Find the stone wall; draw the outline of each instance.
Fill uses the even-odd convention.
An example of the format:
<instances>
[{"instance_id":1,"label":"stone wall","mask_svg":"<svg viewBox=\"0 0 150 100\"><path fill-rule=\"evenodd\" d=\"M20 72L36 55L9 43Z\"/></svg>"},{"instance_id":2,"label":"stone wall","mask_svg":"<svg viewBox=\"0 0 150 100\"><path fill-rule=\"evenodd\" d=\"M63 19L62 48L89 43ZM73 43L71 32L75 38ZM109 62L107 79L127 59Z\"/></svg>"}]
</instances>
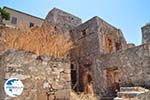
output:
<instances>
[{"instance_id":1,"label":"stone wall","mask_svg":"<svg viewBox=\"0 0 150 100\"><path fill-rule=\"evenodd\" d=\"M98 22L97 20L98 31L99 39L100 48L100 52L105 53L110 53L125 49L127 48L127 46L126 39L125 39L123 34L121 30L111 25L102 19L98 17L97 18Z\"/></svg>"},{"instance_id":2,"label":"stone wall","mask_svg":"<svg viewBox=\"0 0 150 100\"><path fill-rule=\"evenodd\" d=\"M56 24L54 25L59 26L66 29L70 29L69 30L81 24L82 23L81 19L73 15L63 11L57 8L53 8L48 14L46 17L45 22L47 22L51 24Z\"/></svg>"},{"instance_id":3,"label":"stone wall","mask_svg":"<svg viewBox=\"0 0 150 100\"><path fill-rule=\"evenodd\" d=\"M71 87L70 68L70 63L68 59L66 58L58 58L43 56L38 56L29 52L19 51L12 50L8 50L0 55L0 80L0 100L5 100L3 99L12 100L53 100L54 98L58 100L69 100L70 96ZM7 97L3 90L4 82L8 79L13 77L20 79L23 82L24 86L24 90L22 94L16 98ZM52 94L48 96L47 94L48 92L48 88L44 88L47 83L52 86L53 90Z\"/></svg>"},{"instance_id":4,"label":"stone wall","mask_svg":"<svg viewBox=\"0 0 150 100\"><path fill-rule=\"evenodd\" d=\"M145 44L140 46L131 48L114 53L105 55L104 56L100 56L95 59L92 66L92 73L94 82L94 86L97 94L105 96L105 95L109 95L115 93L115 85L117 81L118 83L120 79L121 83L120 86L143 86L149 88L150 88L150 66L150 44Z\"/></svg>"},{"instance_id":5,"label":"stone wall","mask_svg":"<svg viewBox=\"0 0 150 100\"><path fill-rule=\"evenodd\" d=\"M97 32L98 31L97 28L97 23L96 19L92 19L80 25L76 28L73 30L71 30L71 37L75 43L76 46L75 50L77 53L73 56L77 56L81 58L85 56L99 52L99 40Z\"/></svg>"},{"instance_id":6,"label":"stone wall","mask_svg":"<svg viewBox=\"0 0 150 100\"><path fill-rule=\"evenodd\" d=\"M150 98L150 91L147 92L142 94L137 97L138 99L136 100L149 100Z\"/></svg>"},{"instance_id":7,"label":"stone wall","mask_svg":"<svg viewBox=\"0 0 150 100\"><path fill-rule=\"evenodd\" d=\"M150 42L150 24L148 24L141 28L142 30L142 43L146 43Z\"/></svg>"}]
</instances>

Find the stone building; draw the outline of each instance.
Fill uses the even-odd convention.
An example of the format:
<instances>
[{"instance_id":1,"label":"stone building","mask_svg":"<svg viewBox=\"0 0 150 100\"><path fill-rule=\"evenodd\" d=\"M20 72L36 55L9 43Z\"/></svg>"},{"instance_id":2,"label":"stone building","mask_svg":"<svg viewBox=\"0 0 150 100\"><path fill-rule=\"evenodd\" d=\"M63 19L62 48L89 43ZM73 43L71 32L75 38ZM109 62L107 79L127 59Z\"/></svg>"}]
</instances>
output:
<instances>
[{"instance_id":1,"label":"stone building","mask_svg":"<svg viewBox=\"0 0 150 100\"><path fill-rule=\"evenodd\" d=\"M127 43L120 29L118 29L96 16L89 20L84 23L79 23L76 27L72 28L67 27L67 29L72 40L73 40L76 47L72 50L70 54L71 58L71 74L72 88L76 91L78 91L91 94L92 93L96 94L102 97L108 96L112 97L116 96L115 85L118 81L121 81L121 85L124 86L130 86L131 84L134 86L144 86L149 87L149 74L145 72L149 71L149 67L150 63L148 59L150 59L149 44L142 45L137 47L135 45L127 44ZM143 32L144 30L143 34L146 34L145 39L143 36L143 40L147 43L149 38L147 35L148 35L148 28L143 27L142 30ZM53 10L55 11L55 16L61 14L64 16L62 10L57 9L57 11ZM53 21L54 22L49 21L50 24L59 22L59 19L55 18L55 22ZM51 20L51 15L53 14L48 14L46 21L47 20ZM68 19L63 19L63 23L68 21ZM66 29L66 25L62 25L60 26ZM69 26L71 24L69 23L65 23ZM76 20L76 24L80 21ZM70 16L69 14L67 18ZM54 14L52 17L53 18Z\"/></svg>"},{"instance_id":2,"label":"stone building","mask_svg":"<svg viewBox=\"0 0 150 100\"><path fill-rule=\"evenodd\" d=\"M86 88L86 86L84 86L84 82L85 83L83 78L86 78L84 74L85 74L88 72L90 74L92 74L90 70L92 69L93 58L98 55L101 55L118 51L126 48L127 45L122 33L120 30L112 26L103 20L98 17L93 17L93 18L86 22L78 26L78 27L71 31L71 36L76 45L77 48L71 52L72 59L71 59L75 64L78 63L79 70L79 74L78 74L80 78L79 81L79 87L81 91L84 91L84 88ZM89 76L88 74L87 77ZM83 76L85 77L82 77Z\"/></svg>"},{"instance_id":3,"label":"stone building","mask_svg":"<svg viewBox=\"0 0 150 100\"><path fill-rule=\"evenodd\" d=\"M3 23L8 27L13 27L14 28L19 26L23 24L25 24L29 26L30 27L37 26L41 26L44 21L44 19L31 15L17 10L7 7L4 7L4 11L5 9L10 15L10 20L5 21L5 19Z\"/></svg>"}]
</instances>

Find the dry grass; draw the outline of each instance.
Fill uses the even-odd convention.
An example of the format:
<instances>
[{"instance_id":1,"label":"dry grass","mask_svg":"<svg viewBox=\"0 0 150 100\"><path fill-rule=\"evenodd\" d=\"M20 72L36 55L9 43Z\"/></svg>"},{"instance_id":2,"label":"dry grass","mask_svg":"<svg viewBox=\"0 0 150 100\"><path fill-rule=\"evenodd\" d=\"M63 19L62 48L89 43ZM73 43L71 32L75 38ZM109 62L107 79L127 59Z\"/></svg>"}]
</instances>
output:
<instances>
[{"instance_id":1,"label":"dry grass","mask_svg":"<svg viewBox=\"0 0 150 100\"><path fill-rule=\"evenodd\" d=\"M73 42L71 41L70 40L68 36L64 36L63 33L57 30L53 27L47 26L39 28L32 28L34 29L29 28L24 25L16 29L8 29L4 31L5 35L3 37L5 47L8 48L19 49L32 52L37 54L38 55L45 55L57 57L61 57L66 55L70 52L68 51L73 48Z\"/></svg>"},{"instance_id":2,"label":"dry grass","mask_svg":"<svg viewBox=\"0 0 150 100\"><path fill-rule=\"evenodd\" d=\"M99 100L100 98L93 95L81 93L82 94L76 94L76 93L72 91L71 94L71 100Z\"/></svg>"}]
</instances>

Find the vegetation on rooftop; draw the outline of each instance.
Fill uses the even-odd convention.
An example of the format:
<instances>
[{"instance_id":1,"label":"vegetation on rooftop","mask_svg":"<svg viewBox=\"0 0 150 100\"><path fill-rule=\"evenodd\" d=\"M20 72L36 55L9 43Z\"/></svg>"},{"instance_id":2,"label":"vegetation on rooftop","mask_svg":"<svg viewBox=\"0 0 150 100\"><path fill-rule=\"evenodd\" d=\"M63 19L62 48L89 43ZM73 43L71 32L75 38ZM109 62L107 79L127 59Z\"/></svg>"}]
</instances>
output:
<instances>
[{"instance_id":1,"label":"vegetation on rooftop","mask_svg":"<svg viewBox=\"0 0 150 100\"><path fill-rule=\"evenodd\" d=\"M10 19L10 15L4 8L0 8L0 21L2 24L3 20L9 20Z\"/></svg>"}]
</instances>

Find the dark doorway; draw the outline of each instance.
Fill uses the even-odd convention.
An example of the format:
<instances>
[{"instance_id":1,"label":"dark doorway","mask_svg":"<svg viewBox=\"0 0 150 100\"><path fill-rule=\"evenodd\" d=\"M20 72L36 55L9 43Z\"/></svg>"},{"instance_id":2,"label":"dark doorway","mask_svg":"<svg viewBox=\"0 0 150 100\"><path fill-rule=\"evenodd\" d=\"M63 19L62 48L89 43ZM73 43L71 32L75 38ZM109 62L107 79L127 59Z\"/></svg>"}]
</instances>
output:
<instances>
[{"instance_id":1,"label":"dark doorway","mask_svg":"<svg viewBox=\"0 0 150 100\"><path fill-rule=\"evenodd\" d=\"M117 88L116 83L119 83L120 79L120 73L118 69L107 69L106 72L107 82L107 86L109 93L109 95L113 96L116 95L116 86Z\"/></svg>"},{"instance_id":2,"label":"dark doorway","mask_svg":"<svg viewBox=\"0 0 150 100\"><path fill-rule=\"evenodd\" d=\"M84 92L86 94L93 94L93 81L92 76L90 71L90 67L91 65L87 63L85 64L84 64L81 70L80 75L80 79L79 84L80 82L79 86L79 90L80 92Z\"/></svg>"},{"instance_id":3,"label":"dark doorway","mask_svg":"<svg viewBox=\"0 0 150 100\"><path fill-rule=\"evenodd\" d=\"M121 43L116 42L115 44L116 48L116 52L117 51L119 50L123 48L122 47Z\"/></svg>"},{"instance_id":4,"label":"dark doorway","mask_svg":"<svg viewBox=\"0 0 150 100\"><path fill-rule=\"evenodd\" d=\"M72 89L76 90L76 86L77 78L77 70L75 65L73 64L71 64L71 83Z\"/></svg>"}]
</instances>

